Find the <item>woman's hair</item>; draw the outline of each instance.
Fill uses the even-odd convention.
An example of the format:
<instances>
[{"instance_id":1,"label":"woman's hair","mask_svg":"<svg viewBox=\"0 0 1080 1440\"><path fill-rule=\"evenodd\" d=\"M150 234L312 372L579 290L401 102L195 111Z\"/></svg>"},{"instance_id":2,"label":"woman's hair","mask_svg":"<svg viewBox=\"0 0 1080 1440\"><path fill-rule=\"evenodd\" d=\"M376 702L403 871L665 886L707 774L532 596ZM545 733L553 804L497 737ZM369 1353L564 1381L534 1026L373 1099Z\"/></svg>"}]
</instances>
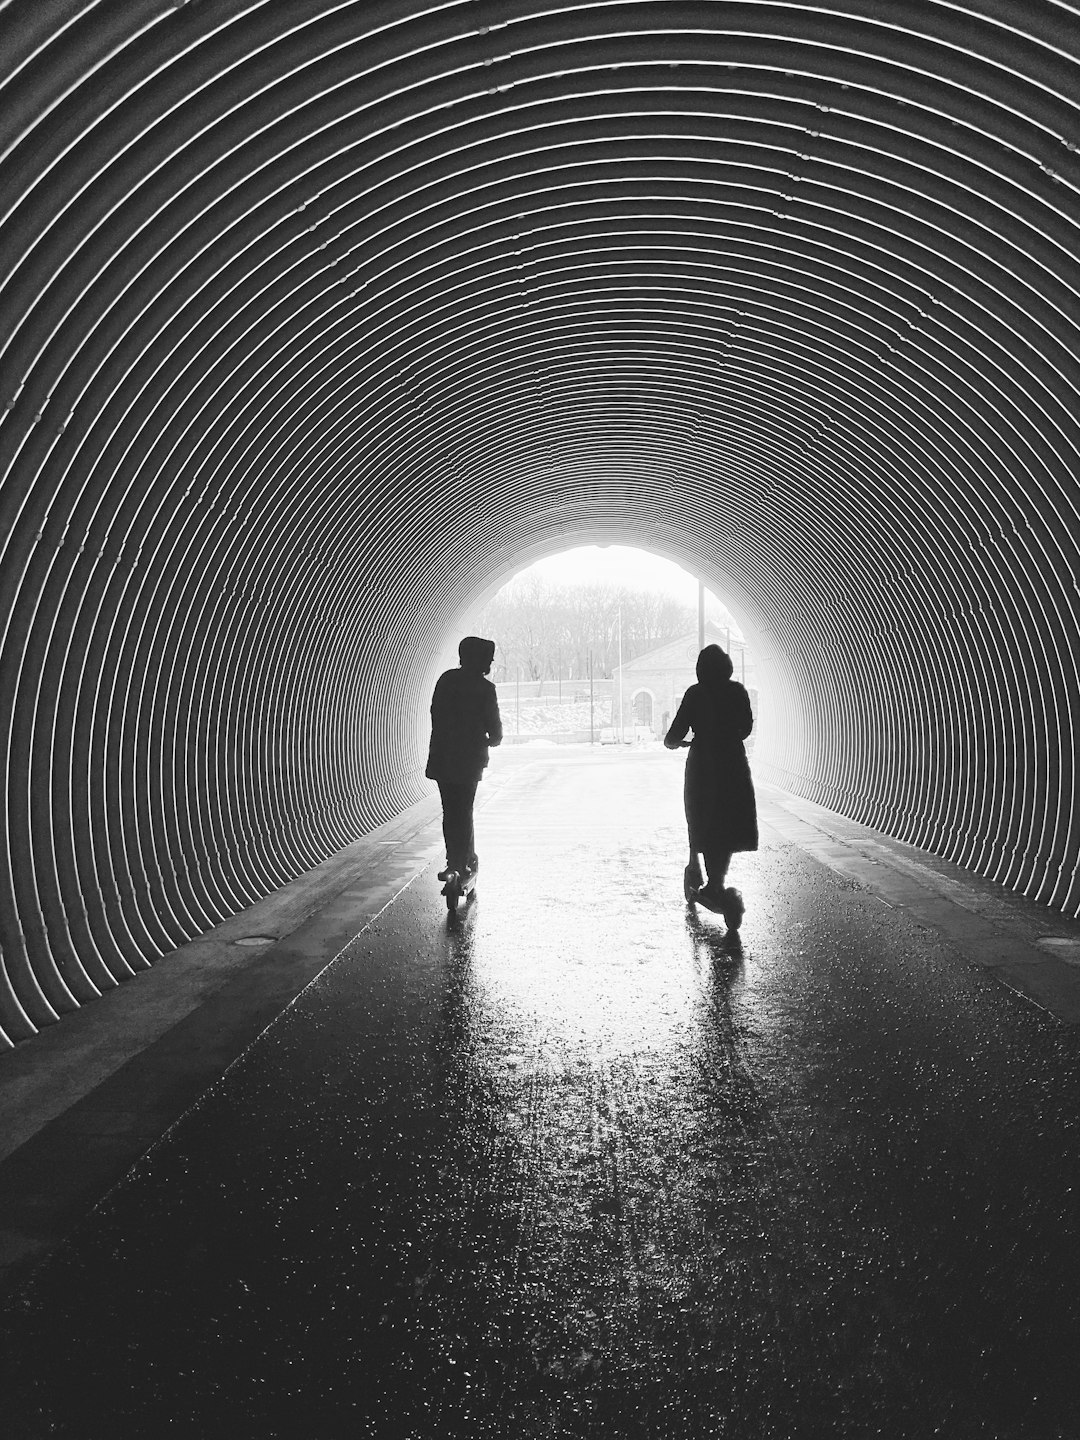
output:
<instances>
[{"instance_id":1,"label":"woman's hair","mask_svg":"<svg viewBox=\"0 0 1080 1440\"><path fill-rule=\"evenodd\" d=\"M696 664L696 673L699 683L707 685L717 685L731 678L733 671L733 663L730 656L718 644L709 644L699 652Z\"/></svg>"},{"instance_id":2,"label":"woman's hair","mask_svg":"<svg viewBox=\"0 0 1080 1440\"><path fill-rule=\"evenodd\" d=\"M494 641L474 636L465 636L458 645L459 662L463 668L478 671L482 674L487 673L493 662L496 646Z\"/></svg>"}]
</instances>

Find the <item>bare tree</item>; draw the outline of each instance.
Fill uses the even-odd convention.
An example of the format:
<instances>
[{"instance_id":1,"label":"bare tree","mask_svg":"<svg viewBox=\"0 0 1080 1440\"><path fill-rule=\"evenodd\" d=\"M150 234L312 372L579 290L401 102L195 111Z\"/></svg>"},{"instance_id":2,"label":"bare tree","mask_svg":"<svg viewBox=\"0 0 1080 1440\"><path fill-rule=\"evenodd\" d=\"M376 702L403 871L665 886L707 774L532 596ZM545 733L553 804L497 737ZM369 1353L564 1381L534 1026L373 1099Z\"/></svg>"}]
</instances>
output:
<instances>
[{"instance_id":1,"label":"bare tree","mask_svg":"<svg viewBox=\"0 0 1080 1440\"><path fill-rule=\"evenodd\" d=\"M622 633L622 655L624 662L661 645L695 628L695 609L659 591L607 584L555 585L532 575L512 582L490 600L477 617L478 628L496 642L495 679L506 680L516 677L542 682L559 678L583 678L591 655L596 676L609 678L618 662L620 620Z\"/></svg>"}]
</instances>

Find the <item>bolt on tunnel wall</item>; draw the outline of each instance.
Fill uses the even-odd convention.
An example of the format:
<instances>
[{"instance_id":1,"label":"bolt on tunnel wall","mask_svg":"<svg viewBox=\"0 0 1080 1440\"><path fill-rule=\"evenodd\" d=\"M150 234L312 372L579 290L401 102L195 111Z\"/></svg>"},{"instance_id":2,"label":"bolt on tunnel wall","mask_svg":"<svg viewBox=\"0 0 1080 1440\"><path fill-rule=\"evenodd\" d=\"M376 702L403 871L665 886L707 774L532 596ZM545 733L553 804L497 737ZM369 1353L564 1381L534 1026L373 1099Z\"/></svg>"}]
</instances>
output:
<instances>
[{"instance_id":1,"label":"bolt on tunnel wall","mask_svg":"<svg viewBox=\"0 0 1080 1440\"><path fill-rule=\"evenodd\" d=\"M0 1033L13 1045L332 852L422 794L423 717L438 657L462 615L529 558L598 534L681 557L735 606L768 682L755 764L765 777L1075 915L1080 909L1075 743L1078 684L1078 9L1066 4L763 4L546 7L523 1L185 5L45 2L6 8L1 82L4 414L0 425L0 703L5 811L0 893Z\"/></svg>"}]
</instances>

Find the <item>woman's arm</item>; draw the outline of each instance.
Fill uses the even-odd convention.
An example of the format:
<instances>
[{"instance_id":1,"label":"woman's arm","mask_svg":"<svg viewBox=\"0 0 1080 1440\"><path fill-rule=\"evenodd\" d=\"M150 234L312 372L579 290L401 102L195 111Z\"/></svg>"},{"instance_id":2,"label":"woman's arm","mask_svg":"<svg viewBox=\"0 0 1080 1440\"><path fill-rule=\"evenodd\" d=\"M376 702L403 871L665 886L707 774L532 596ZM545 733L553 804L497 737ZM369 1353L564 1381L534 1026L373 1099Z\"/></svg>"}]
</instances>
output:
<instances>
[{"instance_id":1,"label":"woman's arm","mask_svg":"<svg viewBox=\"0 0 1080 1440\"><path fill-rule=\"evenodd\" d=\"M684 696L677 712L664 739L665 747L673 750L678 748L691 727L690 707L687 702L688 691Z\"/></svg>"},{"instance_id":2,"label":"woman's arm","mask_svg":"<svg viewBox=\"0 0 1080 1440\"><path fill-rule=\"evenodd\" d=\"M738 683L739 699L740 703L737 709L737 727L740 738L744 740L749 736L753 729L753 714L748 693L742 685Z\"/></svg>"}]
</instances>

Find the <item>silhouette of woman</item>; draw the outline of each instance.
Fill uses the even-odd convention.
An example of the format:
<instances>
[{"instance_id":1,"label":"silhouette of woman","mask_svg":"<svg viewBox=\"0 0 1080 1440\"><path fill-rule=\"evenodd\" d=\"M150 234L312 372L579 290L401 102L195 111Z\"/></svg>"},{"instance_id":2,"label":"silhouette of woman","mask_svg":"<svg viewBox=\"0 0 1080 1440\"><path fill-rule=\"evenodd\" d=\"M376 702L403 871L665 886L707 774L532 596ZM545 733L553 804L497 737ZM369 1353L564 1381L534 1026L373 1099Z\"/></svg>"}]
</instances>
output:
<instances>
[{"instance_id":1,"label":"silhouette of woman","mask_svg":"<svg viewBox=\"0 0 1080 1440\"><path fill-rule=\"evenodd\" d=\"M425 776L438 782L443 807L443 830L447 857L445 870L439 872L439 880L446 881L451 871L463 876L478 869L474 837L473 811L476 789L489 760L489 746L499 746L503 733L495 685L486 678L494 659L495 642L474 636L463 637L458 648L460 667L444 672L436 683L431 704L432 733Z\"/></svg>"},{"instance_id":2,"label":"silhouette of woman","mask_svg":"<svg viewBox=\"0 0 1080 1440\"><path fill-rule=\"evenodd\" d=\"M721 912L729 929L738 930L744 911L742 896L724 884L733 852L758 849L758 829L754 788L743 742L754 726L749 697L744 687L732 679L733 664L729 655L714 643L701 650L696 661L697 684L688 688L663 742L670 749L680 748L688 731L694 730L685 769L684 803L689 835L690 859L685 871L686 896ZM703 886L699 854L704 858L707 881Z\"/></svg>"}]
</instances>

